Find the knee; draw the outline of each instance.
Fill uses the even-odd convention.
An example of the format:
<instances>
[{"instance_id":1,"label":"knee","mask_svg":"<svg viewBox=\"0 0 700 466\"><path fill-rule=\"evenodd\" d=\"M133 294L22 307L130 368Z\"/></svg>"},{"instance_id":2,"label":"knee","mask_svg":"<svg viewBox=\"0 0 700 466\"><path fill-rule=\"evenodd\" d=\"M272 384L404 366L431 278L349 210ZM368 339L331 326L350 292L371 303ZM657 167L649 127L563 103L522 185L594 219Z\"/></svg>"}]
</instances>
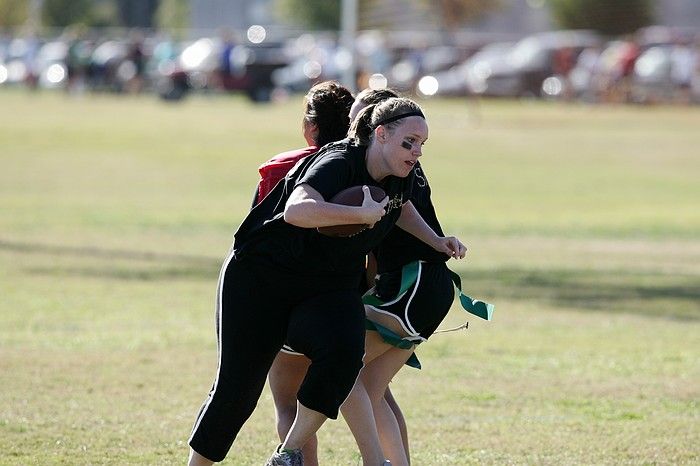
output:
<instances>
[{"instance_id":1,"label":"knee","mask_svg":"<svg viewBox=\"0 0 700 466\"><path fill-rule=\"evenodd\" d=\"M352 388L363 366L364 345L356 346L341 345L328 351L324 356L317 361L314 361L312 365L317 365L317 369L323 371L336 387L343 399Z\"/></svg>"},{"instance_id":2,"label":"knee","mask_svg":"<svg viewBox=\"0 0 700 466\"><path fill-rule=\"evenodd\" d=\"M255 388L246 386L226 377L220 376L212 395L212 404L223 412L237 412L245 415L253 412L257 404L259 397L259 391Z\"/></svg>"},{"instance_id":3,"label":"knee","mask_svg":"<svg viewBox=\"0 0 700 466\"><path fill-rule=\"evenodd\" d=\"M338 409L350 392L362 367L362 357L364 353L362 348L336 347L319 352L313 360L299 394L299 401L307 407L322 413L331 418L335 419L338 414Z\"/></svg>"},{"instance_id":4,"label":"knee","mask_svg":"<svg viewBox=\"0 0 700 466\"><path fill-rule=\"evenodd\" d=\"M364 333L359 336L349 335L336 335L335 338L329 340L322 350L318 351L312 359L314 363L326 363L331 364L336 367L344 367L349 369L356 368L358 372L362 365L362 360L364 356Z\"/></svg>"}]
</instances>

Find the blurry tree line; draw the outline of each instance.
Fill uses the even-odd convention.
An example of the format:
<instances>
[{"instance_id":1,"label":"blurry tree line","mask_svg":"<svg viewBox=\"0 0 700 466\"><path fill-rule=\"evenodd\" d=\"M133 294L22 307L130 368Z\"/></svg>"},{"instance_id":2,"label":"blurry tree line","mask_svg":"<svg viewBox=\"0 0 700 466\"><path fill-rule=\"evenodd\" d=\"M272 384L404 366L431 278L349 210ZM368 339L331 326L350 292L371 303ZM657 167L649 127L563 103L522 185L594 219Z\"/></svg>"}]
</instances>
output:
<instances>
[{"instance_id":1,"label":"blurry tree line","mask_svg":"<svg viewBox=\"0 0 700 466\"><path fill-rule=\"evenodd\" d=\"M277 0L276 4L279 12L284 17L293 19L297 23L313 29L326 30L337 30L340 26L341 0ZM415 0L415 3L421 3L429 7L436 8L437 12L446 28L453 30L470 21L477 19L487 13L499 8L502 0ZM359 10L371 7L378 0L358 0Z\"/></svg>"},{"instance_id":2,"label":"blurry tree line","mask_svg":"<svg viewBox=\"0 0 700 466\"><path fill-rule=\"evenodd\" d=\"M655 4L654 0L547 0L554 19L563 29L591 29L610 36L631 33L642 27L650 25L654 22Z\"/></svg>"},{"instance_id":3,"label":"blurry tree line","mask_svg":"<svg viewBox=\"0 0 700 466\"><path fill-rule=\"evenodd\" d=\"M176 29L186 28L189 20L189 0L0 0L0 28L20 27L30 22L34 4L39 6L38 16L42 25L48 27L82 26L99 28L104 27L130 27Z\"/></svg>"},{"instance_id":4,"label":"blurry tree line","mask_svg":"<svg viewBox=\"0 0 700 466\"><path fill-rule=\"evenodd\" d=\"M611 36L629 33L654 22L655 0L544 0L545 5L549 8L556 23L563 29L590 29ZM277 0L278 8L287 18L291 18L300 24L313 29L337 30L340 25L341 0ZM430 7L436 8L443 25L448 30L456 30L502 7L509 0L413 0L417 3L423 3ZM358 0L359 8L366 8L376 0Z\"/></svg>"},{"instance_id":5,"label":"blurry tree line","mask_svg":"<svg viewBox=\"0 0 700 466\"><path fill-rule=\"evenodd\" d=\"M0 27L9 28L21 26L27 23L32 11L32 5L40 5L41 24L50 27L63 27L71 25L83 25L89 27L137 27L182 30L188 26L190 1L186 0L0 0ZM607 35L618 35L632 32L654 22L655 0L544 0L558 26L567 29L592 29ZM319 30L337 30L340 26L341 0L275 0L275 6L280 16L307 28ZM436 8L445 30L455 30L503 6L508 0L412 0ZM358 0L359 8L368 8L375 0Z\"/></svg>"}]
</instances>

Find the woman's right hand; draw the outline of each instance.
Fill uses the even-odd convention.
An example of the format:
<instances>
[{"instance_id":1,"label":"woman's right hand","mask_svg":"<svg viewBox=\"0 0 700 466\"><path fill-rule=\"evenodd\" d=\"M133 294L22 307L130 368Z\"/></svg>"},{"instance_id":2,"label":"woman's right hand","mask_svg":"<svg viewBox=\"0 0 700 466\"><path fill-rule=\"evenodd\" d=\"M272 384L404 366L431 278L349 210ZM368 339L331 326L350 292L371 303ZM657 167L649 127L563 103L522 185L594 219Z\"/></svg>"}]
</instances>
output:
<instances>
[{"instance_id":1,"label":"woman's right hand","mask_svg":"<svg viewBox=\"0 0 700 466\"><path fill-rule=\"evenodd\" d=\"M372 228L386 213L385 208L389 200L388 196L378 202L374 201L371 195L369 187L365 185L363 188L364 199L361 207L362 213L363 223L367 224L368 228Z\"/></svg>"},{"instance_id":2,"label":"woman's right hand","mask_svg":"<svg viewBox=\"0 0 700 466\"><path fill-rule=\"evenodd\" d=\"M463 259L466 255L468 249L457 237L451 236L446 236L444 237L438 237L433 247L436 251L442 252L454 259Z\"/></svg>"}]
</instances>

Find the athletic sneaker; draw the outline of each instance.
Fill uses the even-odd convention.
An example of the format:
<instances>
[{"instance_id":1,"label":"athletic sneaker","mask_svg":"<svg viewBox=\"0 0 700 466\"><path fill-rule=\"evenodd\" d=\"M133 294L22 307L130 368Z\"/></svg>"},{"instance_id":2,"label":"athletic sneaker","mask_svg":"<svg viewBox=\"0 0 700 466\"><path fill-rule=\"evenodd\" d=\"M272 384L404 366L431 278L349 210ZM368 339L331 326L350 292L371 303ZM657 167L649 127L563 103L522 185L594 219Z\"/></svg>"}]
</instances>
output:
<instances>
[{"instance_id":1,"label":"athletic sneaker","mask_svg":"<svg viewBox=\"0 0 700 466\"><path fill-rule=\"evenodd\" d=\"M265 466L303 466L303 456L301 450L298 449L294 450L281 450L281 443L275 452L268 460Z\"/></svg>"}]
</instances>

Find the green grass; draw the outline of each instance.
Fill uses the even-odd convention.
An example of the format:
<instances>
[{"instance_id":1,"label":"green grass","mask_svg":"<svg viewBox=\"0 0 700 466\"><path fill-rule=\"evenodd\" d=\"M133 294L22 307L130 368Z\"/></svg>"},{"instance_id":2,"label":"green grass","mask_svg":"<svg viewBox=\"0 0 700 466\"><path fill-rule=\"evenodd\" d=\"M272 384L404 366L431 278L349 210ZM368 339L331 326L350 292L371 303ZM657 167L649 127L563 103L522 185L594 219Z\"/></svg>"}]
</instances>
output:
<instances>
[{"instance_id":1,"label":"green grass","mask_svg":"<svg viewBox=\"0 0 700 466\"><path fill-rule=\"evenodd\" d=\"M423 162L445 230L461 236L470 248L469 260L452 265L462 276L467 293L497 304L493 323L471 319L468 332L438 335L418 350L425 370L404 369L391 384L408 420L415 465L508 464L691 464L700 462L700 182L700 109L661 107L596 107L539 103L440 101L423 102L432 129ZM0 465L91 464L183 464L187 453L186 442L194 417L212 381L216 365L213 306L218 269L236 228L249 206L258 164L277 152L301 146L299 99L273 106L255 106L240 98L200 97L170 106L152 99L93 96L74 99L61 95L2 91L0 99ZM276 444L270 393L265 390L258 409L240 435L225 465L261 464ZM328 422L319 434L322 464L359 464L359 454L344 422ZM455 306L444 326L459 325L467 316Z\"/></svg>"}]
</instances>

